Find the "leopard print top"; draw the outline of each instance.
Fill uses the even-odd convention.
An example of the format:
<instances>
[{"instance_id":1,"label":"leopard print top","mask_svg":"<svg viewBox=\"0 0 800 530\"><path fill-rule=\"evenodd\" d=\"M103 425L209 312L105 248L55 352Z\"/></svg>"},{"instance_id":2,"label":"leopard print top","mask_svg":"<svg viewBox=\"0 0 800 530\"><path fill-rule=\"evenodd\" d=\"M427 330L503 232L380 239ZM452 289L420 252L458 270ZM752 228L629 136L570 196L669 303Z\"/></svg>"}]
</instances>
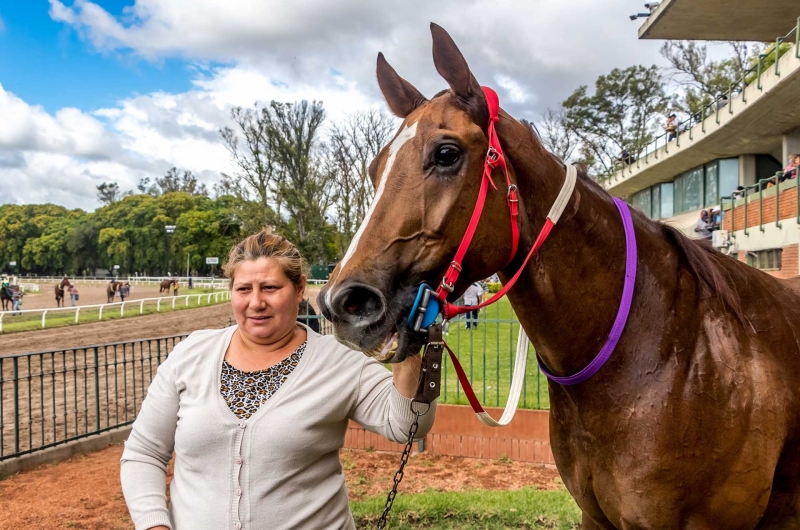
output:
<instances>
[{"instance_id":1,"label":"leopard print top","mask_svg":"<svg viewBox=\"0 0 800 530\"><path fill-rule=\"evenodd\" d=\"M282 361L267 369L251 372L242 371L223 361L220 391L228 406L239 419L249 419L280 387L297 366L305 350L306 342L303 342L292 354Z\"/></svg>"}]
</instances>

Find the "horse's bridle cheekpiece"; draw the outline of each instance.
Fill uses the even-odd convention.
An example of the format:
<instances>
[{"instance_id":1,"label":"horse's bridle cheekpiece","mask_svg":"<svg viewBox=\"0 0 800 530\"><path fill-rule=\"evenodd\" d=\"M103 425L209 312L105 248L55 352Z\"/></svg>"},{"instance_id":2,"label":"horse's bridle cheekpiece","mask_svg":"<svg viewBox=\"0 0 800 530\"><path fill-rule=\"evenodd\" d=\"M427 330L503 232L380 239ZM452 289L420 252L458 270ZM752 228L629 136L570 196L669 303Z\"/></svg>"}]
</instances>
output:
<instances>
[{"instance_id":1,"label":"horse's bridle cheekpiece","mask_svg":"<svg viewBox=\"0 0 800 530\"><path fill-rule=\"evenodd\" d=\"M512 246L508 264L515 258L519 246L518 205L517 186L510 181L505 157L494 126L499 120L499 99L495 91L487 87L482 87L489 111L489 121L487 131L489 146L485 159L480 191L466 231L453 259L439 285L435 290L427 284L421 284L407 321L407 327L416 332L426 332L435 321L440 312L445 322L460 314L479 309L495 303L508 293L524 271L530 259L537 253L564 211L573 193L577 178L577 170L573 165L567 164L565 181L547 216L545 223L516 274L496 293L488 300L475 306L456 306L447 301L447 296L453 292L457 280L462 270L462 262L478 226L490 185L497 190L491 175L494 169L501 167L506 180L507 190L506 194L510 217L512 236ZM615 197L614 202L622 218L626 243L626 266L622 300L613 326L606 342L600 351L587 366L576 374L562 377L551 374L539 361L540 369L551 381L566 386L582 383L597 373L613 352L624 329L631 306L636 273L637 254L635 234L628 205ZM437 336L436 344L441 343L448 352L468 400L481 421L487 425L496 427L508 424L515 413L525 374L529 340L520 326L514 373L508 400L503 414L499 422L490 417L480 404L459 361L448 345Z\"/></svg>"}]
</instances>

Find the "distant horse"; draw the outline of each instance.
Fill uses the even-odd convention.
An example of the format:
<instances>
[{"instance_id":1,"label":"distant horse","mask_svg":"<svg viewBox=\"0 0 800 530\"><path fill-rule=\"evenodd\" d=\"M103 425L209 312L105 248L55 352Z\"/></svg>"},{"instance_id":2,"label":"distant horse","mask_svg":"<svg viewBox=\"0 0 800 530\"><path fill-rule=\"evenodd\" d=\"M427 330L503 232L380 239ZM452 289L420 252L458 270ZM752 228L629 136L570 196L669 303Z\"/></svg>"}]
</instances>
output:
<instances>
[{"instance_id":1,"label":"distant horse","mask_svg":"<svg viewBox=\"0 0 800 530\"><path fill-rule=\"evenodd\" d=\"M106 289L107 293L107 303L111 303L114 301L116 294L120 289L122 287L122 283L117 281L118 280L114 280L108 284Z\"/></svg>"},{"instance_id":2,"label":"distant horse","mask_svg":"<svg viewBox=\"0 0 800 530\"><path fill-rule=\"evenodd\" d=\"M54 286L55 296L55 300L58 307L62 307L64 298L65 297L64 292L65 287L69 288L73 286L72 285L67 278L64 278L59 285Z\"/></svg>"},{"instance_id":3,"label":"distant horse","mask_svg":"<svg viewBox=\"0 0 800 530\"><path fill-rule=\"evenodd\" d=\"M3 286L0 290L0 301L2 304L2 311L6 311L11 309L12 305L13 286Z\"/></svg>"},{"instance_id":4,"label":"distant horse","mask_svg":"<svg viewBox=\"0 0 800 530\"><path fill-rule=\"evenodd\" d=\"M160 283L160 293L169 292L172 286L177 284L177 280L171 279L167 280L165 280L161 282Z\"/></svg>"}]
</instances>

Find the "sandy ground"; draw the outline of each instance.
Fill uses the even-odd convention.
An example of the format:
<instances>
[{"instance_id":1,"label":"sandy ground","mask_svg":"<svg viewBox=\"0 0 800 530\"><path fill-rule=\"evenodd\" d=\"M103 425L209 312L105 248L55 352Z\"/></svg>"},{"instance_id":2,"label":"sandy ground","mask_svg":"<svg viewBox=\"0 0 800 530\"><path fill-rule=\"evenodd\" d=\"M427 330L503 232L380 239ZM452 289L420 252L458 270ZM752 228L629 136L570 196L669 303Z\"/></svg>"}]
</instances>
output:
<instances>
[{"instance_id":1,"label":"sandy ground","mask_svg":"<svg viewBox=\"0 0 800 530\"><path fill-rule=\"evenodd\" d=\"M24 296L22 310L56 308L54 284L40 284L41 293L29 293ZM107 303L106 285L98 284L83 284L78 280L74 282L79 292L79 300L77 305L86 306ZM172 296L172 291L160 294L158 286L137 285L133 284L131 288L130 295L126 300L135 300L145 298L156 298L160 296ZM72 306L67 292L66 293L64 306ZM122 301L117 295L114 302Z\"/></svg>"},{"instance_id":2,"label":"sandy ground","mask_svg":"<svg viewBox=\"0 0 800 530\"><path fill-rule=\"evenodd\" d=\"M95 453L79 456L58 464L46 466L10 477L0 482L0 525L5 530L43 530L73 528L77 529L128 530L133 529L122 494L119 482L119 461L122 451L122 445L115 445ZM559 487L559 472L533 464L520 462L503 462L431 455L423 453L410 458L399 495L416 493L432 489L442 491L461 491L479 488L513 490L528 486L536 486L542 489L554 489ZM341 456L350 498L355 500L387 493L398 462L398 455L389 453L343 450Z\"/></svg>"}]
</instances>

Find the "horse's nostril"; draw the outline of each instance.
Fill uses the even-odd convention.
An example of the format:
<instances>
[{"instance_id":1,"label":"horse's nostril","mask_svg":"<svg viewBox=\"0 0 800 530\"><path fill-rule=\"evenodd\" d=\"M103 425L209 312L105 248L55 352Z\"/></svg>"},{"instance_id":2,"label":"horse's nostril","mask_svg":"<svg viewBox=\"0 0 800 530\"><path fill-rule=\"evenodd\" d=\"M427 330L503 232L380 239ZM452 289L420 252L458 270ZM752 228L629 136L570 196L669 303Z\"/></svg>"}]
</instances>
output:
<instances>
[{"instance_id":1,"label":"horse's nostril","mask_svg":"<svg viewBox=\"0 0 800 530\"><path fill-rule=\"evenodd\" d=\"M338 317L356 324L369 324L380 320L383 316L385 306L383 296L377 289L364 285L352 285L341 288L335 295L330 310Z\"/></svg>"}]
</instances>

